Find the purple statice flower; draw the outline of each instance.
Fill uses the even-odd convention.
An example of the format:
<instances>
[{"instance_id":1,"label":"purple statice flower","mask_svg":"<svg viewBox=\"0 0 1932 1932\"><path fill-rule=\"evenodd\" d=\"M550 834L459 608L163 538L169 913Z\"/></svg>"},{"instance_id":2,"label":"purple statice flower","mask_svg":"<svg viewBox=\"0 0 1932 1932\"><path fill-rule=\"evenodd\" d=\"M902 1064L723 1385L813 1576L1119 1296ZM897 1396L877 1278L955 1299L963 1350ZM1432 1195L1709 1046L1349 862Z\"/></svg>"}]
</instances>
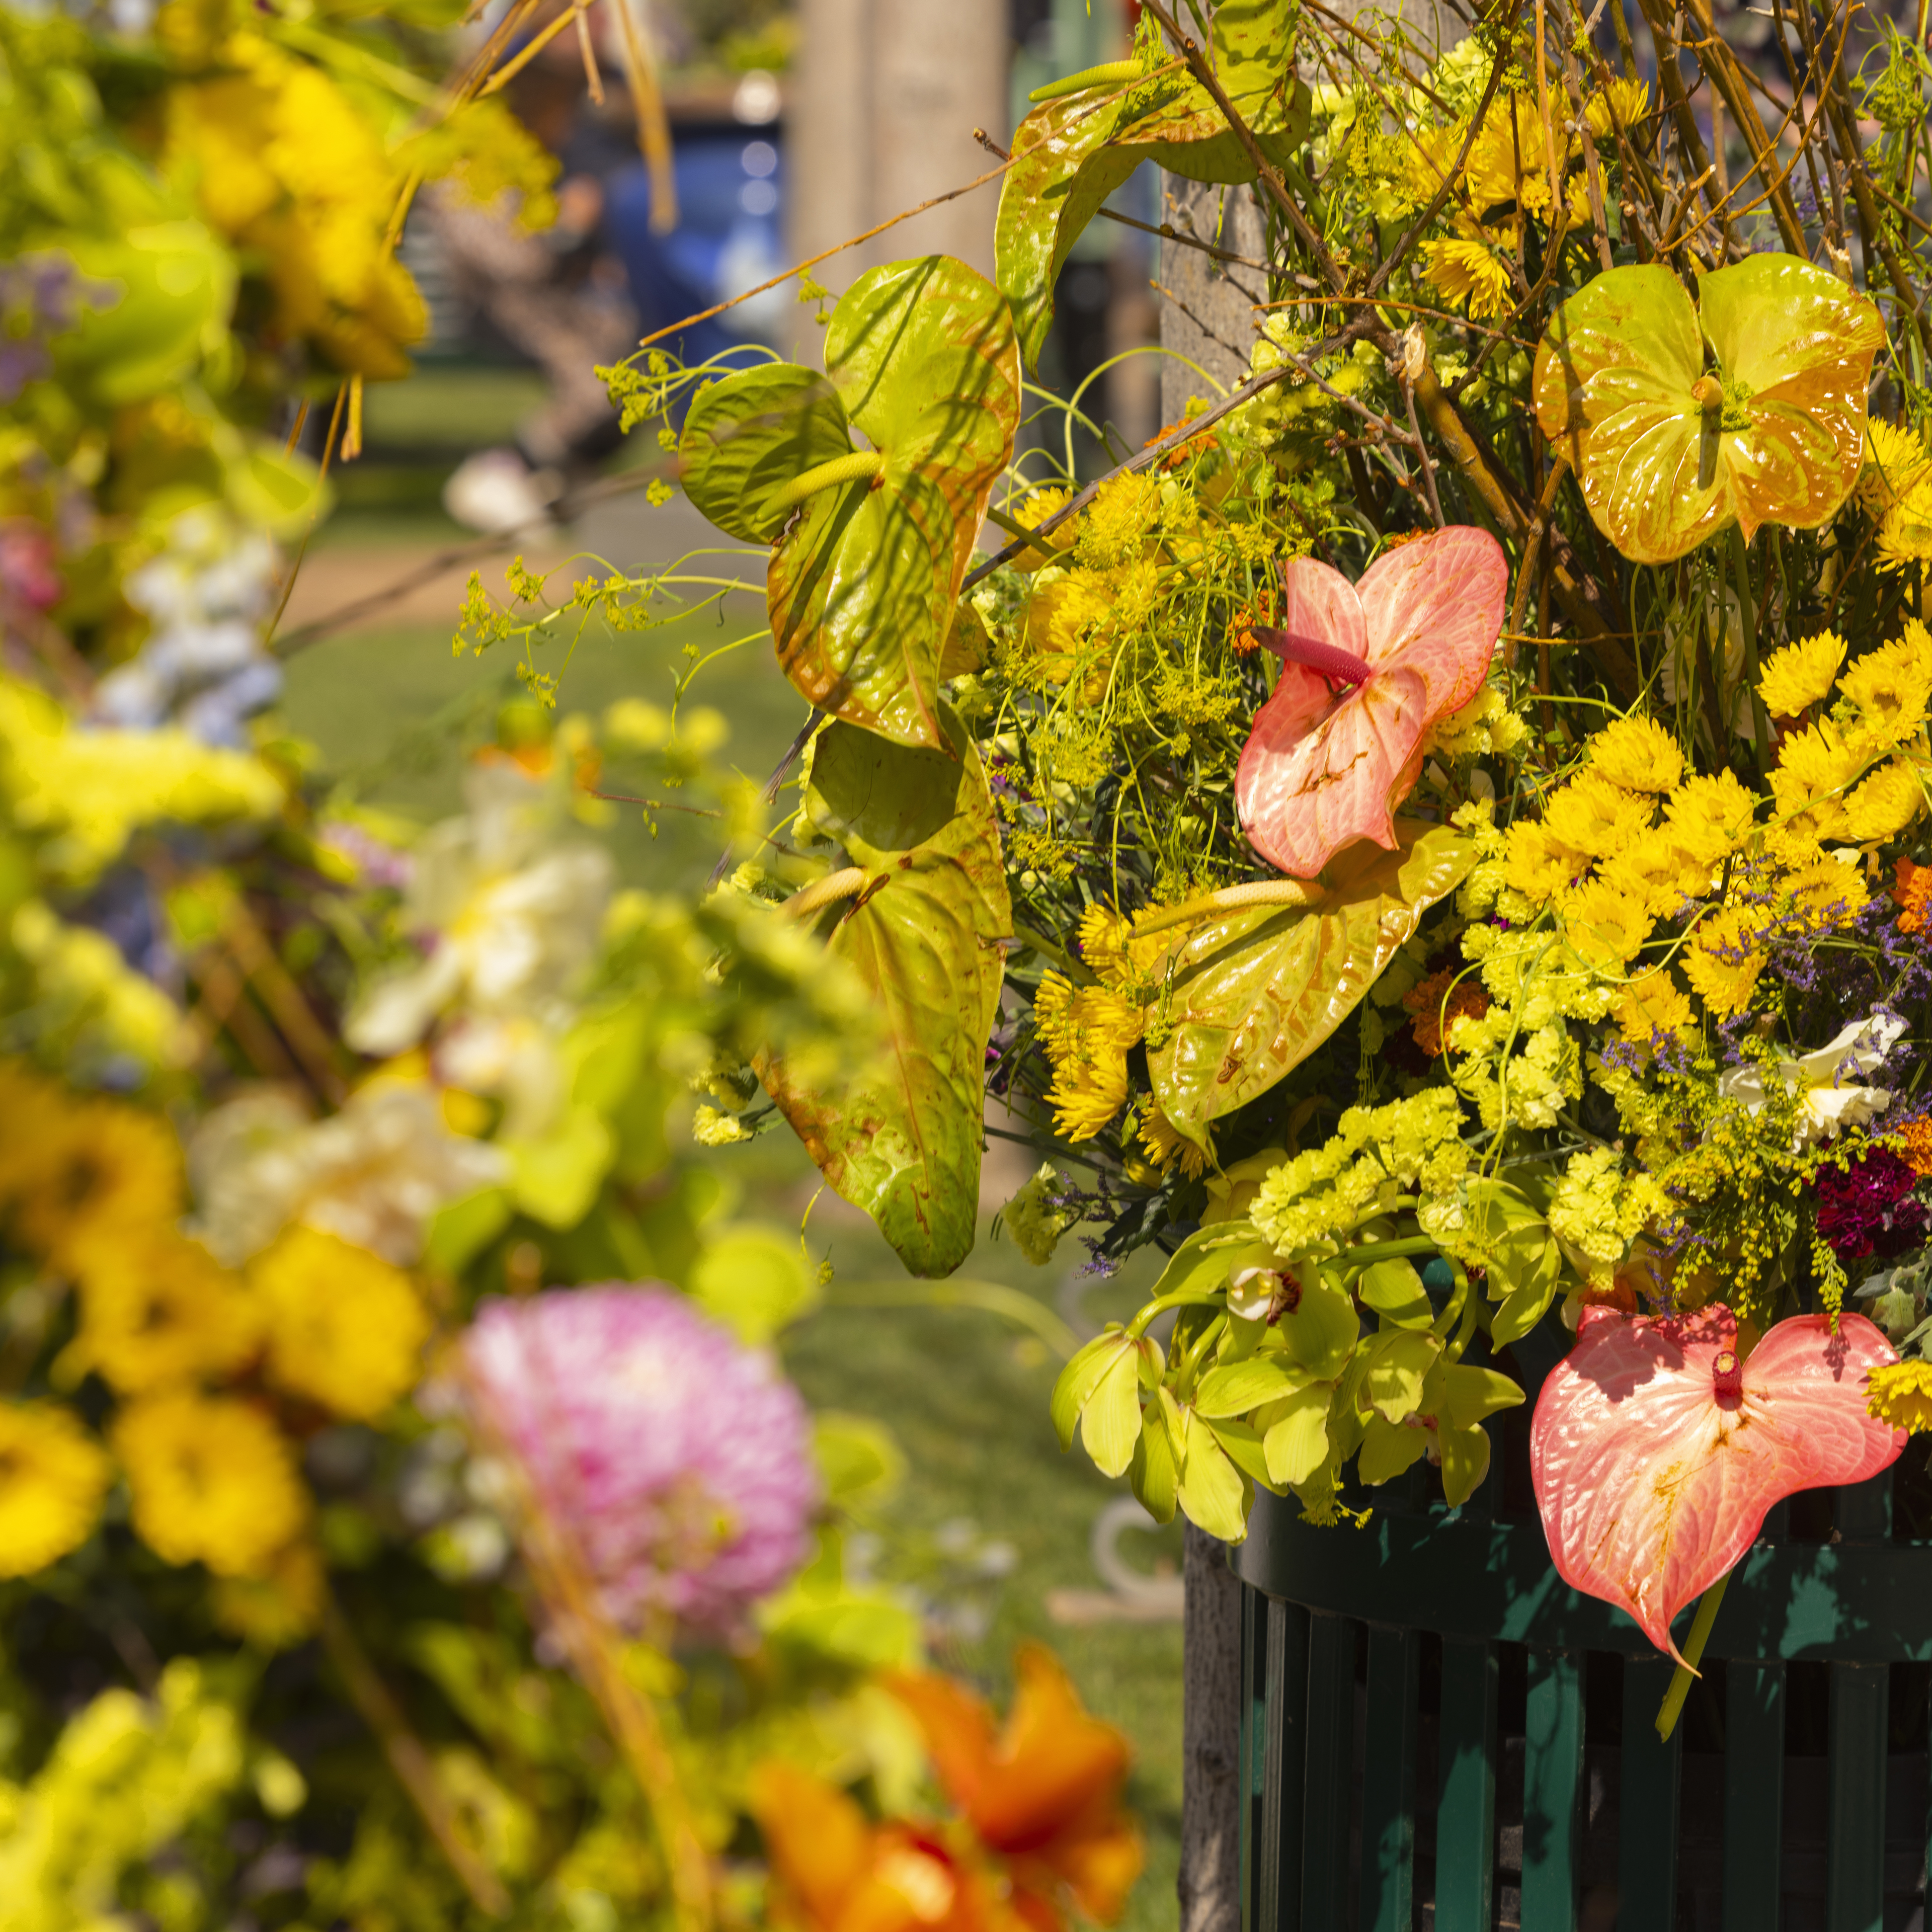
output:
<instances>
[{"instance_id":1,"label":"purple statice flower","mask_svg":"<svg viewBox=\"0 0 1932 1932\"><path fill-rule=\"evenodd\" d=\"M1928 1228L1927 1210L1912 1195L1918 1178L1911 1166L1890 1149L1873 1145L1844 1169L1827 1165L1818 1172L1817 1227L1842 1263L1874 1257L1889 1258L1923 1245Z\"/></svg>"},{"instance_id":2,"label":"purple statice flower","mask_svg":"<svg viewBox=\"0 0 1932 1932\"><path fill-rule=\"evenodd\" d=\"M667 1286L610 1284L484 1303L464 1344L470 1368L495 1424L518 1456L538 1505L570 1534L614 1623L632 1631L669 1617L688 1630L728 1638L742 1630L750 1606L783 1584L806 1558L819 1486L806 1405L769 1353L747 1348Z\"/></svg>"}]
</instances>

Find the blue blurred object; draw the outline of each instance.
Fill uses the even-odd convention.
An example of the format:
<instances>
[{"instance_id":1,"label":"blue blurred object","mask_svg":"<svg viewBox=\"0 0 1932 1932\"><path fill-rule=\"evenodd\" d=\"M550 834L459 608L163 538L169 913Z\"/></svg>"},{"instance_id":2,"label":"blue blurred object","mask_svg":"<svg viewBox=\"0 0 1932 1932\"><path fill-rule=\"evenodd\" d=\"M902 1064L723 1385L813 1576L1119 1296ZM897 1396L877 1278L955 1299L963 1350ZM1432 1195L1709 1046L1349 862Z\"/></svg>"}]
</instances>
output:
<instances>
[{"instance_id":1,"label":"blue blurred object","mask_svg":"<svg viewBox=\"0 0 1932 1932\"><path fill-rule=\"evenodd\" d=\"M786 268L781 230L784 176L777 126L704 126L674 130L674 164L680 219L668 236L650 230L651 189L648 172L641 161L627 164L605 182L604 240L623 265L645 336L750 290ZM752 342L776 342L790 292L782 285L712 320L694 324L664 344L688 364L702 362Z\"/></svg>"}]
</instances>

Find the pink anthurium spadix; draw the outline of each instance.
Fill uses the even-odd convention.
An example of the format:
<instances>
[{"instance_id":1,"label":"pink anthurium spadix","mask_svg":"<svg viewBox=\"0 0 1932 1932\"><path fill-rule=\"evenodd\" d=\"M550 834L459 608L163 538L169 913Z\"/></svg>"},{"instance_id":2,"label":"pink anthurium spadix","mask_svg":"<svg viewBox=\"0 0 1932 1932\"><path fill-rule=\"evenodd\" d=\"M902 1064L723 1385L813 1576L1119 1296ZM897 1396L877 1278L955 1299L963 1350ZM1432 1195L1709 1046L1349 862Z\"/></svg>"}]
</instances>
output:
<instances>
[{"instance_id":1,"label":"pink anthurium spadix","mask_svg":"<svg viewBox=\"0 0 1932 1932\"><path fill-rule=\"evenodd\" d=\"M1237 802L1244 830L1261 856L1290 877L1313 878L1336 851L1361 838L1394 850L1393 812L1416 783L1429 728L1473 698L1480 688L1503 622L1508 571L1501 547L1484 530L1452 526L1384 553L1354 584L1318 561L1299 557L1285 565L1281 627L1254 634L1284 660L1279 683L1258 713L1237 769Z\"/></svg>"},{"instance_id":2,"label":"pink anthurium spadix","mask_svg":"<svg viewBox=\"0 0 1932 1932\"><path fill-rule=\"evenodd\" d=\"M1715 1304L1683 1318L1628 1318L1607 1308L1586 1309L1577 1344L1546 1378L1534 1412L1530 1450L1535 1494L1556 1568L1567 1583L1627 1611L1658 1648L1683 1664L1669 1628L1678 1610L1730 1571L1751 1544L1771 1506L1801 1489L1861 1482L1891 1466L1907 1438L1867 1414L1868 1372L1898 1358L1879 1328L1858 1315L1841 1315L1835 1335L1822 1314L1779 1322L1741 1361L1735 1318Z\"/></svg>"}]
</instances>

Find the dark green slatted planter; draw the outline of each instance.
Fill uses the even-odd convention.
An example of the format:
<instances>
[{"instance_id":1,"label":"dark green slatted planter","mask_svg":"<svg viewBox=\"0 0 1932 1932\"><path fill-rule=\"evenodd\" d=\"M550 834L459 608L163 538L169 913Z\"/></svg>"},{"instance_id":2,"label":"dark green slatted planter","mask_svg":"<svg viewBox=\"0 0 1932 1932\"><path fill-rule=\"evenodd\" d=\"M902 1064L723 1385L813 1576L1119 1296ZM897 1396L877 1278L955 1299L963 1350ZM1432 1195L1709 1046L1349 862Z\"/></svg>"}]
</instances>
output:
<instances>
[{"instance_id":1,"label":"dark green slatted planter","mask_svg":"<svg viewBox=\"0 0 1932 1932\"><path fill-rule=\"evenodd\" d=\"M1247 1542L1232 1554L1244 1593L1244 1858L1246 1932L1484 1932L1502 1926L1556 1932L1928 1932L1922 1905L1929 1822L1926 1741L1932 1655L1932 1545L1893 1540L1891 1476L1807 1502L1806 1541L1790 1533L1780 1508L1727 1594L1684 1722L1668 1746L1657 1739L1653 1720L1672 1672L1629 1619L1559 1583L1537 1520L1427 1504L1420 1480L1404 1496L1377 1491L1368 1528L1321 1530L1303 1523L1294 1502L1259 1496Z\"/></svg>"}]
</instances>

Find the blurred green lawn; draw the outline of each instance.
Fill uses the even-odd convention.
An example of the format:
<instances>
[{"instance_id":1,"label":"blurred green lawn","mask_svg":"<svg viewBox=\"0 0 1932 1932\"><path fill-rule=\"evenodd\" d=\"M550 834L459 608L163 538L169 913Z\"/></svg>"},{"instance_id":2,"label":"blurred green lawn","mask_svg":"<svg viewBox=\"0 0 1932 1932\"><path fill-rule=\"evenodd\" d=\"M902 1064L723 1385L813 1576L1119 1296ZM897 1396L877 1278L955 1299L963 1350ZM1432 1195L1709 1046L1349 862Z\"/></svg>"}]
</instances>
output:
<instances>
[{"instance_id":1,"label":"blurred green lawn","mask_svg":"<svg viewBox=\"0 0 1932 1932\"><path fill-rule=\"evenodd\" d=\"M1150 1864L1124 1922L1134 1932L1173 1924L1180 1779L1180 1632L1178 1623L1055 1626L1046 1609L1049 1590L1098 1588L1088 1539L1097 1512L1124 1488L1101 1479L1079 1449L1061 1454L1047 1416L1047 1397L1058 1364L1036 1338L990 1315L958 1309L828 1306L796 1324L784 1345L789 1366L814 1406L867 1413L890 1426L907 1455L910 1474L888 1520L919 1538L964 1518L1016 1552L983 1636L947 1644L946 1659L1005 1698L1013 1643L1038 1636L1061 1654L1091 1707L1126 1730L1138 1754L1130 1796L1148 1830ZM508 662L452 656L448 627L376 629L318 643L292 660L284 716L370 802L426 820L458 806L463 721L479 728L519 686ZM708 649L762 625L758 599L736 599L722 628L711 614L643 633L586 633L560 692L560 712L595 712L626 694L667 703L686 644ZM687 702L714 705L731 722L726 759L762 782L806 715L760 636L701 672ZM460 452L452 413L494 439L525 405L465 376L460 381L420 378L371 401L374 454L358 488L379 494L384 446ZM665 815L656 840L627 809L604 831L626 881L665 890L698 886L718 855L718 840L708 822ZM802 1150L782 1132L717 1154L718 1169L748 1214L796 1223L815 1180ZM811 1217L811 1244L834 1262L834 1297L907 1278L868 1224L824 1197ZM1072 1244L1052 1268L1036 1270L986 1227L962 1275L1019 1287L1050 1304L1083 1254ZM1084 1293L1081 1307L1095 1322L1131 1310L1152 1271L1144 1264ZM1178 1529L1129 1537L1129 1558L1144 1567L1179 1564ZM387 533L440 543L446 532L433 517L390 520ZM332 548L353 542L359 518L344 517L326 537Z\"/></svg>"}]
</instances>

